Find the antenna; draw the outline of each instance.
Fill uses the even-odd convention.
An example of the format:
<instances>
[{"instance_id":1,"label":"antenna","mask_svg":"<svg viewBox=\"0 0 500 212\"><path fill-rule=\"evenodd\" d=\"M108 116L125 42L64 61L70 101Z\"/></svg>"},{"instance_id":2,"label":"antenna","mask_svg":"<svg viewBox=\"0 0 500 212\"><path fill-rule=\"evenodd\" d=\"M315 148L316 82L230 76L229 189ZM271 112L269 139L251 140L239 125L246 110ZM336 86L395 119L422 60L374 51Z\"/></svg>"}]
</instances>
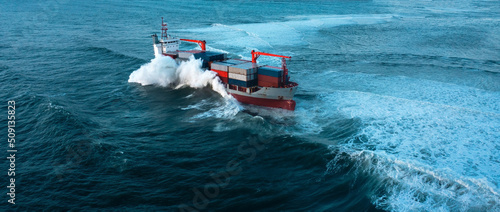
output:
<instances>
[{"instance_id":1,"label":"antenna","mask_svg":"<svg viewBox=\"0 0 500 212\"><path fill-rule=\"evenodd\" d=\"M165 41L166 39L167 41L167 29L168 31L167 25L168 24L164 23L163 18L162 16L162 30L161 28L162 32L161 39Z\"/></svg>"}]
</instances>

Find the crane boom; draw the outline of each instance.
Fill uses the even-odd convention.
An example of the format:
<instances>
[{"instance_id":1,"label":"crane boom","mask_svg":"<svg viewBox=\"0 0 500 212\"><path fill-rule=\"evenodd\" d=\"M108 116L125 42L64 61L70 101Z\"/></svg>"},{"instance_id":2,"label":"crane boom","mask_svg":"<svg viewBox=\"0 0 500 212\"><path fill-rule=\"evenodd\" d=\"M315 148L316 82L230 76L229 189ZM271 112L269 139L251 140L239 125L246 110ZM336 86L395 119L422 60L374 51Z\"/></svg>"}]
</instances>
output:
<instances>
[{"instance_id":1,"label":"crane boom","mask_svg":"<svg viewBox=\"0 0 500 212\"><path fill-rule=\"evenodd\" d=\"M206 51L206 42L204 39L203 41L201 40L183 39L181 39L179 40L190 42L197 43L203 51Z\"/></svg>"},{"instance_id":2,"label":"crane boom","mask_svg":"<svg viewBox=\"0 0 500 212\"><path fill-rule=\"evenodd\" d=\"M283 82L287 83L288 79L287 78L288 74L288 70L286 64L286 59L291 59L291 57L290 56L286 56L274 54L267 53L261 52L255 52L253 49L251 53L252 55L252 63L256 63L259 56L264 55L262 56L267 56L278 57L282 58L282 68L284 73L283 74Z\"/></svg>"},{"instance_id":3,"label":"crane boom","mask_svg":"<svg viewBox=\"0 0 500 212\"><path fill-rule=\"evenodd\" d=\"M261 52L255 52L253 49L252 51L252 62L255 63L259 56L263 55L266 56L278 57L291 59L291 57L290 56L286 56L274 54L267 53Z\"/></svg>"}]
</instances>

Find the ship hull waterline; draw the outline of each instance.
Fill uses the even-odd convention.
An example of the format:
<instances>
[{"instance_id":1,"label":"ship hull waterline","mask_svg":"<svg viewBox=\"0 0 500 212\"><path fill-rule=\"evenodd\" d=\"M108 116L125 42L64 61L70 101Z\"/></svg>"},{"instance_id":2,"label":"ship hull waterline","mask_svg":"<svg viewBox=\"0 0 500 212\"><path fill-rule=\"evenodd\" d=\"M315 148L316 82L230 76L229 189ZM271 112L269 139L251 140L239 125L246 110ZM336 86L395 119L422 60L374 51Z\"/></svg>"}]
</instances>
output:
<instances>
[{"instance_id":1,"label":"ship hull waterline","mask_svg":"<svg viewBox=\"0 0 500 212\"><path fill-rule=\"evenodd\" d=\"M242 103L266 107L279 108L292 111L295 110L296 103L293 99L294 93L296 92L297 86L286 88L276 88L262 87L258 92L248 93L236 90L230 89L225 90L231 95L238 101Z\"/></svg>"},{"instance_id":2,"label":"ship hull waterline","mask_svg":"<svg viewBox=\"0 0 500 212\"><path fill-rule=\"evenodd\" d=\"M255 105L259 106L275 108L279 108L293 111L294 109L295 111L296 102L293 100L282 100L268 99L258 98L240 95L232 93L230 93L236 100L242 103L247 104Z\"/></svg>"}]
</instances>

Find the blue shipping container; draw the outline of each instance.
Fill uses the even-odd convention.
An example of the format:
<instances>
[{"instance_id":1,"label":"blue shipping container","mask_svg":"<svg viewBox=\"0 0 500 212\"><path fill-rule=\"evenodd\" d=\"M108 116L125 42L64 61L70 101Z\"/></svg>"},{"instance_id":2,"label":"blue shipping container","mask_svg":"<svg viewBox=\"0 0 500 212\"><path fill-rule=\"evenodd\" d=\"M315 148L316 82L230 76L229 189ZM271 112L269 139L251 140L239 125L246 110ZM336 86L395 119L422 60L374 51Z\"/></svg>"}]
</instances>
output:
<instances>
[{"instance_id":1,"label":"blue shipping container","mask_svg":"<svg viewBox=\"0 0 500 212\"><path fill-rule=\"evenodd\" d=\"M207 52L199 52L201 53L197 53L193 54L194 58L197 59L202 59L202 68L208 68L208 62L211 61L209 57L207 56Z\"/></svg>"},{"instance_id":2,"label":"blue shipping container","mask_svg":"<svg viewBox=\"0 0 500 212\"><path fill-rule=\"evenodd\" d=\"M212 61L220 60L224 60L225 58L225 53L211 52L205 52L205 53L207 60Z\"/></svg>"},{"instance_id":3,"label":"blue shipping container","mask_svg":"<svg viewBox=\"0 0 500 212\"><path fill-rule=\"evenodd\" d=\"M206 56L205 52L199 52L201 53L197 53L193 54L194 58L197 59L202 58L200 59L205 59L206 57Z\"/></svg>"},{"instance_id":4,"label":"blue shipping container","mask_svg":"<svg viewBox=\"0 0 500 212\"><path fill-rule=\"evenodd\" d=\"M258 70L258 74L274 77L281 77L283 73L283 71L282 69L278 69L270 67L266 67L267 66L263 67L259 67Z\"/></svg>"},{"instance_id":5,"label":"blue shipping container","mask_svg":"<svg viewBox=\"0 0 500 212\"><path fill-rule=\"evenodd\" d=\"M257 80L245 81L247 82L233 79L228 79L228 83L231 85L234 85L242 87L252 87L257 86Z\"/></svg>"}]
</instances>

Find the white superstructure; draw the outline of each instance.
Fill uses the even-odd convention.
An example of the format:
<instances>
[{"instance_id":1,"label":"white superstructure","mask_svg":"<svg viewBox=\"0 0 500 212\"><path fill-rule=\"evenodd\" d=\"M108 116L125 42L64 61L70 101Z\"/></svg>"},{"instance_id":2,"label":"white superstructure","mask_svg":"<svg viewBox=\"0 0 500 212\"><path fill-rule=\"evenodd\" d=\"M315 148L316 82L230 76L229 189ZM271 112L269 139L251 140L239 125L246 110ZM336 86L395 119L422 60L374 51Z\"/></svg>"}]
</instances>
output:
<instances>
[{"instance_id":1,"label":"white superstructure","mask_svg":"<svg viewBox=\"0 0 500 212\"><path fill-rule=\"evenodd\" d=\"M155 55L155 56L165 54L171 53L175 53L179 50L180 40L179 38L175 38L168 35L167 33L168 27L167 29L167 24L163 22L163 16L162 19L162 34L160 40L156 34L152 35L153 39L153 44Z\"/></svg>"}]
</instances>

